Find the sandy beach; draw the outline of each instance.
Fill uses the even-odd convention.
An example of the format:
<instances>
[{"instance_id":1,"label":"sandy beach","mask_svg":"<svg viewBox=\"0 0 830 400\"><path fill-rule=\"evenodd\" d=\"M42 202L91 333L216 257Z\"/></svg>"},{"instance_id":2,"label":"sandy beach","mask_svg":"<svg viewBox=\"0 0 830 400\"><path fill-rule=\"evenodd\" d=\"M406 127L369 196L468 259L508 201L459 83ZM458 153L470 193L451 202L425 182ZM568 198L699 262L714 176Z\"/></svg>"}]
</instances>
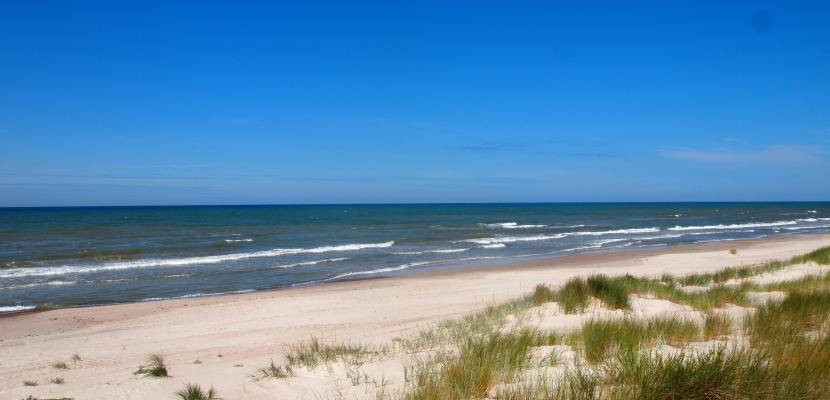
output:
<instances>
[{"instance_id":1,"label":"sandy beach","mask_svg":"<svg viewBox=\"0 0 830 400\"><path fill-rule=\"evenodd\" d=\"M188 382L215 387L224 399L263 399L279 397L314 398L314 380L296 382L290 390L274 387L272 382L251 380L250 376L273 359L278 359L288 345L315 337L332 342L379 344L445 319L457 317L521 296L538 284L561 285L570 277L600 272L609 275L627 274L656 277L667 272L678 276L789 258L830 244L830 233L664 247L659 249L579 255L501 265L464 268L377 279L343 282L235 295L53 310L0 317L0 399L19 399L31 395L38 397L68 397L78 399L166 399ZM164 353L172 376L165 379L147 379L132 374L153 353ZM47 381L58 374L66 380L60 385L23 386L25 380ZM67 361L70 368L56 372L53 363ZM81 361L68 362L74 354L80 355Z\"/></svg>"}]
</instances>

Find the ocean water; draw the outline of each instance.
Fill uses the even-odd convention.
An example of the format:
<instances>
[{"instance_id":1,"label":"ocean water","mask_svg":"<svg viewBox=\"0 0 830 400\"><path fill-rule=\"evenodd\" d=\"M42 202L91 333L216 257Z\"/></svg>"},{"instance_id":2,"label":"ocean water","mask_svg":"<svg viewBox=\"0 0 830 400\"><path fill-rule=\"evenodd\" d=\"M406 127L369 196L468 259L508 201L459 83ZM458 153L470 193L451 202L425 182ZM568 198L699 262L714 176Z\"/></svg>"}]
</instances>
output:
<instances>
[{"instance_id":1,"label":"ocean water","mask_svg":"<svg viewBox=\"0 0 830 400\"><path fill-rule=\"evenodd\" d=\"M23 310L45 303L62 306L101 304L213 295L414 272L440 268L472 267L482 264L592 252L830 231L830 202L813 203L695 203L375 205L34 208L0 208L0 312Z\"/></svg>"}]
</instances>

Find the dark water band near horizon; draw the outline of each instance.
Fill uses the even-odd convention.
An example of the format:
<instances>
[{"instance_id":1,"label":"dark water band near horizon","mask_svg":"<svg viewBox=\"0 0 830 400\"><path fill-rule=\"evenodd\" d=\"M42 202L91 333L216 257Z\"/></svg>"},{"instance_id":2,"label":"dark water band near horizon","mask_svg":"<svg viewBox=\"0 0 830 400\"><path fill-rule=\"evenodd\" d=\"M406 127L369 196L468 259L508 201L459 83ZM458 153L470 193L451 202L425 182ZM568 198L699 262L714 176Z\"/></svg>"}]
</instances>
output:
<instances>
[{"instance_id":1,"label":"dark water band near horizon","mask_svg":"<svg viewBox=\"0 0 830 400\"><path fill-rule=\"evenodd\" d=\"M43 304L62 306L105 304L234 293L340 280L416 272L426 270L591 252L753 238L777 235L830 232L830 202L778 202L774 203L620 203L352 205L20 208L0 208L0 312L22 311Z\"/></svg>"}]
</instances>

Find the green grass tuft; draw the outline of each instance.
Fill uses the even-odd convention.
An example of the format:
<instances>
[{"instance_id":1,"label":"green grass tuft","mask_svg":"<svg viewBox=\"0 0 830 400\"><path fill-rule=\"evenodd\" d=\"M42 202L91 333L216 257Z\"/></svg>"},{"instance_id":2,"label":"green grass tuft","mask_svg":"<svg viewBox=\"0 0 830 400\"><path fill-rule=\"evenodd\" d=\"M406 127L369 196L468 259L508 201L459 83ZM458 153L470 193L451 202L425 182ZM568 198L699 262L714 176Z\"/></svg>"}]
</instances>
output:
<instances>
[{"instance_id":1,"label":"green grass tuft","mask_svg":"<svg viewBox=\"0 0 830 400\"><path fill-rule=\"evenodd\" d=\"M195 384L187 384L184 388L176 392L176 395L182 400L211 400L216 399L216 392L213 387L212 387L206 391L202 389L199 385Z\"/></svg>"},{"instance_id":2,"label":"green grass tuft","mask_svg":"<svg viewBox=\"0 0 830 400\"><path fill-rule=\"evenodd\" d=\"M569 279L561 289L556 294L557 300L562 308L567 313L581 312L586 309L589 301L590 293L588 286L584 279L579 277L575 277Z\"/></svg>"},{"instance_id":3,"label":"green grass tuft","mask_svg":"<svg viewBox=\"0 0 830 400\"><path fill-rule=\"evenodd\" d=\"M556 296L554 292L547 286L542 284L538 284L535 288L531 295L531 300L533 304L537 306L549 302L556 300Z\"/></svg>"},{"instance_id":4,"label":"green grass tuft","mask_svg":"<svg viewBox=\"0 0 830 400\"><path fill-rule=\"evenodd\" d=\"M59 385L64 383L65 382L64 378L60 377L50 378L50 383Z\"/></svg>"},{"instance_id":5,"label":"green grass tuft","mask_svg":"<svg viewBox=\"0 0 830 400\"><path fill-rule=\"evenodd\" d=\"M147 364L140 366L137 371L134 372L135 375L142 375L146 377L168 377L168 370L165 361L164 357L160 354L153 354L148 357Z\"/></svg>"},{"instance_id":6,"label":"green grass tuft","mask_svg":"<svg viewBox=\"0 0 830 400\"><path fill-rule=\"evenodd\" d=\"M60 362L56 362L51 366L56 369L69 369L68 365L64 362L62 361L58 361Z\"/></svg>"},{"instance_id":7,"label":"green grass tuft","mask_svg":"<svg viewBox=\"0 0 830 400\"><path fill-rule=\"evenodd\" d=\"M660 340L672 345L684 344L696 339L701 335L698 325L690 320L669 316L661 316L648 319L640 320L629 317L613 319L591 319L584 324L580 330L570 335L569 340L573 346L580 348L586 360L592 363L597 363L616 353L635 350L643 346L649 346Z\"/></svg>"},{"instance_id":8,"label":"green grass tuft","mask_svg":"<svg viewBox=\"0 0 830 400\"><path fill-rule=\"evenodd\" d=\"M723 313L707 313L705 317L704 326L704 340L714 340L723 338L731 333L732 329L732 319L727 315Z\"/></svg>"},{"instance_id":9,"label":"green grass tuft","mask_svg":"<svg viewBox=\"0 0 830 400\"><path fill-rule=\"evenodd\" d=\"M630 309L630 300L622 278L612 279L604 275L591 275L586 281L592 296L600 300L613 309Z\"/></svg>"},{"instance_id":10,"label":"green grass tuft","mask_svg":"<svg viewBox=\"0 0 830 400\"><path fill-rule=\"evenodd\" d=\"M38 386L38 382L37 381L29 380L24 380L23 383L24 386Z\"/></svg>"}]
</instances>

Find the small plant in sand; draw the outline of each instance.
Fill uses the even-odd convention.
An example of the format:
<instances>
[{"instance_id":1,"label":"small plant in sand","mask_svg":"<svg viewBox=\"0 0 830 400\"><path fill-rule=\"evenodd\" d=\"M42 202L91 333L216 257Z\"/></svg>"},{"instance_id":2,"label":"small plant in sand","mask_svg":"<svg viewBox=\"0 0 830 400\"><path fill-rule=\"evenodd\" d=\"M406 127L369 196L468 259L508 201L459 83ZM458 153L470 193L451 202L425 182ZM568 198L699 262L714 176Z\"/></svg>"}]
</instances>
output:
<instances>
[{"instance_id":1,"label":"small plant in sand","mask_svg":"<svg viewBox=\"0 0 830 400\"><path fill-rule=\"evenodd\" d=\"M161 354L152 354L148 359L147 364L140 366L137 371L134 372L135 375L142 375L148 377L169 377L168 372L166 364L164 358Z\"/></svg>"},{"instance_id":2,"label":"small plant in sand","mask_svg":"<svg viewBox=\"0 0 830 400\"><path fill-rule=\"evenodd\" d=\"M256 378L261 379L271 378L278 379L286 378L294 375L293 367L289 364L283 365L278 365L271 359L269 366L259 369Z\"/></svg>"},{"instance_id":3,"label":"small plant in sand","mask_svg":"<svg viewBox=\"0 0 830 400\"><path fill-rule=\"evenodd\" d=\"M65 362L61 361L60 361L53 364L53 368L58 369L67 369L69 368L67 364Z\"/></svg>"},{"instance_id":4,"label":"small plant in sand","mask_svg":"<svg viewBox=\"0 0 830 400\"><path fill-rule=\"evenodd\" d=\"M723 313L707 313L705 317L704 326L704 340L708 341L715 339L719 339L729 335L732 329L732 321L730 317Z\"/></svg>"},{"instance_id":5,"label":"small plant in sand","mask_svg":"<svg viewBox=\"0 0 830 400\"><path fill-rule=\"evenodd\" d=\"M736 248L732 248L729 250L729 254L733 255L737 255L738 251Z\"/></svg>"},{"instance_id":6,"label":"small plant in sand","mask_svg":"<svg viewBox=\"0 0 830 400\"><path fill-rule=\"evenodd\" d=\"M584 311L587 307L590 294L585 280L579 277L575 277L568 280L562 288L557 292L557 298L563 310L567 313L573 313L579 311Z\"/></svg>"},{"instance_id":7,"label":"small plant in sand","mask_svg":"<svg viewBox=\"0 0 830 400\"><path fill-rule=\"evenodd\" d=\"M531 295L531 300L534 305L538 306L548 302L555 301L556 297L555 293L546 285L538 284Z\"/></svg>"},{"instance_id":8,"label":"small plant in sand","mask_svg":"<svg viewBox=\"0 0 830 400\"><path fill-rule=\"evenodd\" d=\"M24 386L38 386L38 382L33 380L24 380L23 383Z\"/></svg>"},{"instance_id":9,"label":"small plant in sand","mask_svg":"<svg viewBox=\"0 0 830 400\"><path fill-rule=\"evenodd\" d=\"M50 383L59 385L65 383L64 378L60 377L50 378Z\"/></svg>"},{"instance_id":10,"label":"small plant in sand","mask_svg":"<svg viewBox=\"0 0 830 400\"><path fill-rule=\"evenodd\" d=\"M216 392L213 387L212 387L206 391L202 389L199 385L195 384L187 384L184 388L176 392L179 399L184 400L211 400L216 399Z\"/></svg>"},{"instance_id":11,"label":"small plant in sand","mask_svg":"<svg viewBox=\"0 0 830 400\"><path fill-rule=\"evenodd\" d=\"M80 355L76 353L77 354L73 354L71 358L71 361L76 362L80 362L82 360Z\"/></svg>"}]
</instances>

